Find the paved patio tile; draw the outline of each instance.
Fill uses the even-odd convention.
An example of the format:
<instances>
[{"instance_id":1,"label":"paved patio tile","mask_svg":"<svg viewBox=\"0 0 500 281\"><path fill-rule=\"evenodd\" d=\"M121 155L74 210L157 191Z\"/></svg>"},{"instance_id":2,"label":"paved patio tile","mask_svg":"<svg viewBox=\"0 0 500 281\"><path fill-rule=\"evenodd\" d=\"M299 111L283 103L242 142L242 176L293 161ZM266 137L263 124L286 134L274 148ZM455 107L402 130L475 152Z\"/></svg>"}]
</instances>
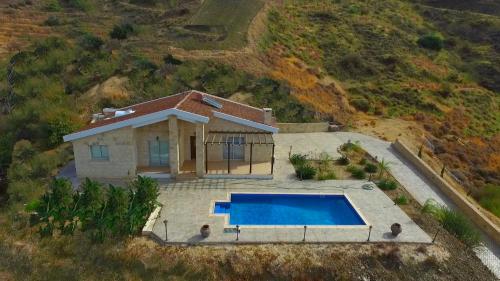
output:
<instances>
[{"instance_id":1,"label":"paved patio tile","mask_svg":"<svg viewBox=\"0 0 500 281\"><path fill-rule=\"evenodd\" d=\"M152 231L161 239L165 239L165 228L162 220L168 219L168 242L177 243L235 243L236 233L225 227L225 216L216 216L209 212L215 200L226 200L230 192L318 193L346 194L365 219L368 224L373 226L371 237L371 241L421 242L426 243L431 241L430 237L422 230L398 207L379 189L366 190L361 187L368 182L362 181L347 181L339 180L318 182L314 181L290 182L286 181L252 180L197 180L186 182L178 182L163 184L160 199L164 205ZM278 242L301 243L303 236L303 227L290 228L285 227L254 228L242 226L239 242L244 243ZM363 242L367 240L368 234L368 225L353 227L319 228L309 225L305 239L309 242ZM395 239L390 233L390 224L397 222L403 225L403 233ZM202 239L199 234L199 229L204 224L209 224L212 232L209 238Z\"/></svg>"}]
</instances>

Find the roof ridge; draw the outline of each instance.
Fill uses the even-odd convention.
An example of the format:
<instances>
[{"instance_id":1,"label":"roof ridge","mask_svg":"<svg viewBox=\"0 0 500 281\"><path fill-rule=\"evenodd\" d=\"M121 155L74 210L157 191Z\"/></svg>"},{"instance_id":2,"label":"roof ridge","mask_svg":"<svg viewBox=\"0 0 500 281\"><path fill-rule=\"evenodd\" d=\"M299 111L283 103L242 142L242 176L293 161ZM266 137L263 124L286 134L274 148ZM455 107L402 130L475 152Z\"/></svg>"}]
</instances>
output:
<instances>
[{"instance_id":1,"label":"roof ridge","mask_svg":"<svg viewBox=\"0 0 500 281\"><path fill-rule=\"evenodd\" d=\"M192 95L193 91L194 90L188 90L190 91L186 91L182 93L187 93L185 97L177 103L174 107L176 110L181 105Z\"/></svg>"},{"instance_id":2,"label":"roof ridge","mask_svg":"<svg viewBox=\"0 0 500 281\"><path fill-rule=\"evenodd\" d=\"M162 97L147 101L142 102L135 104L134 104L120 108L116 109L118 110L130 108L140 105L141 105L152 102L158 101L164 99L174 97L183 94L184 94L188 91L184 91L179 93L167 96Z\"/></svg>"},{"instance_id":3,"label":"roof ridge","mask_svg":"<svg viewBox=\"0 0 500 281\"><path fill-rule=\"evenodd\" d=\"M223 98L218 96L207 93L201 92L202 91L192 90L194 91L203 94L220 99L222 99L226 102L229 102L240 105L254 109L261 111L263 111L263 109L246 104L238 102L228 99Z\"/></svg>"}]
</instances>

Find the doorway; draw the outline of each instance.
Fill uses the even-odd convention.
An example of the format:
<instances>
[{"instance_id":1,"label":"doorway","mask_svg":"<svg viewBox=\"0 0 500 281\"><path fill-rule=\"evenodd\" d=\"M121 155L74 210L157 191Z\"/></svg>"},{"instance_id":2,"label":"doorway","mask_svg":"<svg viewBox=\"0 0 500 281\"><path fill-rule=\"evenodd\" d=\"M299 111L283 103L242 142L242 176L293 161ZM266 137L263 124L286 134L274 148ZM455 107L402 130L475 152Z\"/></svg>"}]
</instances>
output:
<instances>
[{"instance_id":1,"label":"doorway","mask_svg":"<svg viewBox=\"0 0 500 281\"><path fill-rule=\"evenodd\" d=\"M150 166L168 166L169 162L169 146L167 141L157 140L152 140L154 141L149 141L149 162Z\"/></svg>"},{"instance_id":2,"label":"doorway","mask_svg":"<svg viewBox=\"0 0 500 281\"><path fill-rule=\"evenodd\" d=\"M192 160L196 159L196 136L190 136L190 150L191 158Z\"/></svg>"}]
</instances>

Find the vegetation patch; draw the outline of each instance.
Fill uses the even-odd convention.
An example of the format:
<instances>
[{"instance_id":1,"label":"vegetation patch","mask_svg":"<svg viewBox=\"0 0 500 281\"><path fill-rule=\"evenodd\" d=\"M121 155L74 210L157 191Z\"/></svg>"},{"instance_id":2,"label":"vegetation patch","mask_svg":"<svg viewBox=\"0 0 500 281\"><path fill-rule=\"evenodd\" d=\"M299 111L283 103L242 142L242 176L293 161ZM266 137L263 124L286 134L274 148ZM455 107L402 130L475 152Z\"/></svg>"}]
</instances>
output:
<instances>
[{"instance_id":1,"label":"vegetation patch","mask_svg":"<svg viewBox=\"0 0 500 281\"><path fill-rule=\"evenodd\" d=\"M158 183L153 179L139 176L127 189L111 185L106 189L100 183L86 179L81 188L81 192L74 192L70 181L66 179L54 179L49 186L49 190L38 200L32 202L27 206L27 210L32 212L31 224L38 226L39 234L43 237L50 237L54 235L72 235L78 230L90 233L91 240L102 243L106 237L139 234L150 214L158 204L157 199L159 192Z\"/></svg>"},{"instance_id":2,"label":"vegetation patch","mask_svg":"<svg viewBox=\"0 0 500 281\"><path fill-rule=\"evenodd\" d=\"M460 240L467 245L471 247L476 247L480 245L481 239L480 234L470 221L461 213L438 204L432 200L428 200L422 208L422 212L431 214L442 224L445 229L454 235Z\"/></svg>"}]
</instances>

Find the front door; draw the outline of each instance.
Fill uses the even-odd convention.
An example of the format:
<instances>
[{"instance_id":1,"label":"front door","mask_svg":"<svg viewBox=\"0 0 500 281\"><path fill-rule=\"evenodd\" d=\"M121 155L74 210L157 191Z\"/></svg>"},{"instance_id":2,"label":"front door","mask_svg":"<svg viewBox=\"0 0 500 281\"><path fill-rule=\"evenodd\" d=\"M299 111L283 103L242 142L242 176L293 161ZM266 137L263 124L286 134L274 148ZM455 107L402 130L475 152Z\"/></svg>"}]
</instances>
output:
<instances>
[{"instance_id":1,"label":"front door","mask_svg":"<svg viewBox=\"0 0 500 281\"><path fill-rule=\"evenodd\" d=\"M190 147L191 155L191 159L196 159L196 136L190 136Z\"/></svg>"},{"instance_id":2,"label":"front door","mask_svg":"<svg viewBox=\"0 0 500 281\"><path fill-rule=\"evenodd\" d=\"M149 141L149 160L150 166L168 166L169 162L169 150L168 143L167 141L157 140L152 140L154 141Z\"/></svg>"},{"instance_id":3,"label":"front door","mask_svg":"<svg viewBox=\"0 0 500 281\"><path fill-rule=\"evenodd\" d=\"M226 159L231 158L229 159L236 160L244 160L245 142L245 138L243 137L227 137L226 140L226 144L224 144L223 153L223 158ZM230 145L231 146L228 152L228 145Z\"/></svg>"}]
</instances>

